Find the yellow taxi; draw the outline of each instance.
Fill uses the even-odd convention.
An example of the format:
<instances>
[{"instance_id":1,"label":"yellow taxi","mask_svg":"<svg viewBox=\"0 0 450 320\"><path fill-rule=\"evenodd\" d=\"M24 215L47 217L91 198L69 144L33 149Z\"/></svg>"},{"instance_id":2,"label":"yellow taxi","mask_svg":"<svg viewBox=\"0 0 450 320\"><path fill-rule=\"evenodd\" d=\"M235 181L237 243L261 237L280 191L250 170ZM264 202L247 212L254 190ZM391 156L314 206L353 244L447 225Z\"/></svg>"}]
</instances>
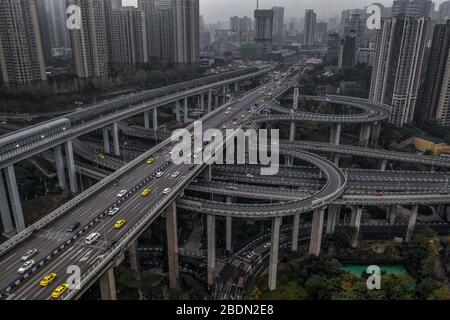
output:
<instances>
[{"instance_id":1,"label":"yellow taxi","mask_svg":"<svg viewBox=\"0 0 450 320\"><path fill-rule=\"evenodd\" d=\"M57 274L55 273L51 273L47 275L40 281L40 286L45 287L47 286L57 278Z\"/></svg>"},{"instance_id":2,"label":"yellow taxi","mask_svg":"<svg viewBox=\"0 0 450 320\"><path fill-rule=\"evenodd\" d=\"M114 225L114 229L120 229L126 224L126 220L125 220L121 219L123 220L118 220Z\"/></svg>"},{"instance_id":3,"label":"yellow taxi","mask_svg":"<svg viewBox=\"0 0 450 320\"><path fill-rule=\"evenodd\" d=\"M61 285L55 289L51 296L53 299L57 299L63 295L69 289L69 285L67 284L63 284Z\"/></svg>"},{"instance_id":4,"label":"yellow taxi","mask_svg":"<svg viewBox=\"0 0 450 320\"><path fill-rule=\"evenodd\" d=\"M149 189L145 189L141 194L142 197L144 197L148 196L151 192L151 190Z\"/></svg>"},{"instance_id":5,"label":"yellow taxi","mask_svg":"<svg viewBox=\"0 0 450 320\"><path fill-rule=\"evenodd\" d=\"M151 165L152 163L153 165L154 159L155 158L150 158L147 160L147 164Z\"/></svg>"},{"instance_id":6,"label":"yellow taxi","mask_svg":"<svg viewBox=\"0 0 450 320\"><path fill-rule=\"evenodd\" d=\"M99 154L98 157L99 160L104 160L105 159L105 155L101 154Z\"/></svg>"}]
</instances>

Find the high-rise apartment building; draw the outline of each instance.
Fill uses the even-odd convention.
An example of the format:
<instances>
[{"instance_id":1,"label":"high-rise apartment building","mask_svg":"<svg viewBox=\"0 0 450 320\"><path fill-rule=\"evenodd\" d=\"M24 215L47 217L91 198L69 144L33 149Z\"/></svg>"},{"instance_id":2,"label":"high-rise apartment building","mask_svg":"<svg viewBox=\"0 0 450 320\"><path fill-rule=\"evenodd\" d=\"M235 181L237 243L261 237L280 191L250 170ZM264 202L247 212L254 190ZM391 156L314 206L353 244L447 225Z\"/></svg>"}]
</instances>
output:
<instances>
[{"instance_id":1,"label":"high-rise apartment building","mask_svg":"<svg viewBox=\"0 0 450 320\"><path fill-rule=\"evenodd\" d=\"M284 36L284 14L285 10L284 7L278 7L276 6L271 8L274 13L273 28L273 35L276 40L282 40Z\"/></svg>"},{"instance_id":2,"label":"high-rise apartment building","mask_svg":"<svg viewBox=\"0 0 450 320\"><path fill-rule=\"evenodd\" d=\"M68 30L66 26L66 0L47 0L48 21L50 33L51 45L51 49L58 48L66 48L70 47L70 40Z\"/></svg>"},{"instance_id":3,"label":"high-rise apartment building","mask_svg":"<svg viewBox=\"0 0 450 320\"><path fill-rule=\"evenodd\" d=\"M304 44L307 46L312 46L315 44L316 24L317 16L315 12L311 9L307 9L305 12L304 31Z\"/></svg>"},{"instance_id":4,"label":"high-rise apartment building","mask_svg":"<svg viewBox=\"0 0 450 320\"><path fill-rule=\"evenodd\" d=\"M107 3L102 0L68 0L68 4L78 5L81 10L81 30L76 29L70 30L70 35L72 44L74 63L74 70L76 75L80 78L103 77L108 75L110 70L109 58L108 35L108 18L107 20L108 11L112 8L107 8Z\"/></svg>"},{"instance_id":5,"label":"high-rise apartment building","mask_svg":"<svg viewBox=\"0 0 450 320\"><path fill-rule=\"evenodd\" d=\"M168 62L173 62L175 59L175 44L174 21L174 8L171 1L167 1L165 2L160 2L158 9L158 13L160 40L160 60Z\"/></svg>"},{"instance_id":6,"label":"high-rise apartment building","mask_svg":"<svg viewBox=\"0 0 450 320\"><path fill-rule=\"evenodd\" d=\"M264 46L264 52L266 53L271 51L273 39L273 31L274 11L270 10L254 10L255 20L255 33L254 38L255 42L260 43Z\"/></svg>"},{"instance_id":7,"label":"high-rise apartment building","mask_svg":"<svg viewBox=\"0 0 450 320\"><path fill-rule=\"evenodd\" d=\"M373 69L369 99L373 101L385 103L392 107L391 123L399 127L412 122L415 109L418 92L419 83L429 23L429 18L421 18L407 17L400 15L382 21L382 28L377 32L376 47L376 55Z\"/></svg>"},{"instance_id":8,"label":"high-rise apartment building","mask_svg":"<svg viewBox=\"0 0 450 320\"><path fill-rule=\"evenodd\" d=\"M337 66L338 62L339 46L339 37L338 33L333 32L335 33L330 33L328 36L326 60L327 63L333 66Z\"/></svg>"},{"instance_id":9,"label":"high-rise apartment building","mask_svg":"<svg viewBox=\"0 0 450 320\"><path fill-rule=\"evenodd\" d=\"M356 65L357 38L356 32L346 35L339 43L339 51L338 68L348 68L352 67Z\"/></svg>"},{"instance_id":10,"label":"high-rise apartment building","mask_svg":"<svg viewBox=\"0 0 450 320\"><path fill-rule=\"evenodd\" d=\"M423 84L423 88L420 102L420 109L416 110L416 115L418 120L429 121L434 120L443 125L450 125L450 101L449 99L450 89L450 21L449 19L446 24L439 24L435 26L434 31L431 50L429 58L427 72Z\"/></svg>"},{"instance_id":11,"label":"high-rise apartment building","mask_svg":"<svg viewBox=\"0 0 450 320\"><path fill-rule=\"evenodd\" d=\"M11 85L20 85L33 83L47 79L45 70L45 66L38 15L37 5L35 0L1 0L0 5L0 81L1 82Z\"/></svg>"},{"instance_id":12,"label":"high-rise apartment building","mask_svg":"<svg viewBox=\"0 0 450 320\"><path fill-rule=\"evenodd\" d=\"M416 17L416 18L423 17L430 17L434 10L434 3L430 0L394 0L392 7L392 16L402 15Z\"/></svg>"},{"instance_id":13,"label":"high-rise apartment building","mask_svg":"<svg viewBox=\"0 0 450 320\"><path fill-rule=\"evenodd\" d=\"M199 15L199 0L174 0L174 23L175 31L174 35L175 43L175 62L185 64L192 64L199 63L200 59L200 38Z\"/></svg>"},{"instance_id":14,"label":"high-rise apartment building","mask_svg":"<svg viewBox=\"0 0 450 320\"><path fill-rule=\"evenodd\" d=\"M142 10L131 7L122 7L120 8L112 9L110 15L110 21L111 33L110 44L111 49L110 58L111 67L118 69L124 68L148 62L147 43L147 38L145 35L146 27L144 14Z\"/></svg>"},{"instance_id":15,"label":"high-rise apartment building","mask_svg":"<svg viewBox=\"0 0 450 320\"><path fill-rule=\"evenodd\" d=\"M158 7L160 1L156 0L138 0L138 8L144 12L145 20L146 30L145 34L147 38L147 51L149 58L160 58L161 48L160 49L161 38L159 18ZM170 0L164 0L160 3L165 6L172 6L173 2Z\"/></svg>"},{"instance_id":16,"label":"high-rise apartment building","mask_svg":"<svg viewBox=\"0 0 450 320\"><path fill-rule=\"evenodd\" d=\"M322 22L317 22L316 25L315 42L320 45L327 44L328 32L328 25L326 22L320 21Z\"/></svg>"},{"instance_id":17,"label":"high-rise apartment building","mask_svg":"<svg viewBox=\"0 0 450 320\"><path fill-rule=\"evenodd\" d=\"M445 1L441 3L439 7L438 16L440 22L444 22L446 20L450 19L450 1Z\"/></svg>"}]
</instances>

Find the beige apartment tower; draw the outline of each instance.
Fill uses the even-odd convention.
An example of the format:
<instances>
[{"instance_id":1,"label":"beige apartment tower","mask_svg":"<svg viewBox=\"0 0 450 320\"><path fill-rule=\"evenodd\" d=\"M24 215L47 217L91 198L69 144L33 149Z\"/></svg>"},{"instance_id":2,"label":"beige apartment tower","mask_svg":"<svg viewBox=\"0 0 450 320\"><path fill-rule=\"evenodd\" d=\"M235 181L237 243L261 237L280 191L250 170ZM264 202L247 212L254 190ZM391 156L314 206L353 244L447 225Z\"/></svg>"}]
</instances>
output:
<instances>
[{"instance_id":1,"label":"beige apartment tower","mask_svg":"<svg viewBox=\"0 0 450 320\"><path fill-rule=\"evenodd\" d=\"M182 64L195 64L200 62L200 37L199 14L199 0L174 0L174 26L175 34L174 32L175 44L175 62Z\"/></svg>"}]
</instances>

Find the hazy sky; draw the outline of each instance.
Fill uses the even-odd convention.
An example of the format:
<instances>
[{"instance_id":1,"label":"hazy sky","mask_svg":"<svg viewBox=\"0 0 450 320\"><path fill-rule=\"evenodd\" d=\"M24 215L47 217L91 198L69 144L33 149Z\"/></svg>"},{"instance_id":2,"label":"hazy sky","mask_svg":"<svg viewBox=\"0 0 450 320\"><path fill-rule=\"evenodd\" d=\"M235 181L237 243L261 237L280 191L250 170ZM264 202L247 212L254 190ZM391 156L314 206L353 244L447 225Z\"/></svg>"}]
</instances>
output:
<instances>
[{"instance_id":1,"label":"hazy sky","mask_svg":"<svg viewBox=\"0 0 450 320\"><path fill-rule=\"evenodd\" d=\"M392 5L393 0L260 0L260 8L269 8L273 6L281 6L285 7L285 17L303 17L306 8L314 9L318 15L318 20L322 19L326 20L330 17L336 14L340 15L341 10L352 8L362 8L375 2L378 2L388 6ZM241 16L245 15L249 16L253 16L253 11L256 6L256 0L200 0L201 13L204 17L207 23L219 21L228 21L231 16L237 15ZM123 0L123 5L132 5L136 3L136 0ZM435 0L436 10L443 0Z\"/></svg>"}]
</instances>

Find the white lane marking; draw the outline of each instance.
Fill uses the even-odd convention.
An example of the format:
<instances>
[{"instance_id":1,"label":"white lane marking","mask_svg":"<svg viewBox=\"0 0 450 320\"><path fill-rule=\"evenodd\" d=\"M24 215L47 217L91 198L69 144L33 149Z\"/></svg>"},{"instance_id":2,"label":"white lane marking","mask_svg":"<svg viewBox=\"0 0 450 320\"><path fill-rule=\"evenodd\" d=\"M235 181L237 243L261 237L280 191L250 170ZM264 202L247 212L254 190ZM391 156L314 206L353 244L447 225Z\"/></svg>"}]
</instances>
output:
<instances>
[{"instance_id":1,"label":"white lane marking","mask_svg":"<svg viewBox=\"0 0 450 320\"><path fill-rule=\"evenodd\" d=\"M83 252L84 249L83 248L81 249L70 258L69 260L72 260L78 255L82 252Z\"/></svg>"},{"instance_id":2,"label":"white lane marking","mask_svg":"<svg viewBox=\"0 0 450 320\"><path fill-rule=\"evenodd\" d=\"M81 259L79 259L80 262L84 262L89 259L89 256L92 251L93 250L89 250Z\"/></svg>"},{"instance_id":3,"label":"white lane marking","mask_svg":"<svg viewBox=\"0 0 450 320\"><path fill-rule=\"evenodd\" d=\"M0 266L16 256L18 254L15 253L13 254L9 257L1 262L0 265Z\"/></svg>"}]
</instances>

